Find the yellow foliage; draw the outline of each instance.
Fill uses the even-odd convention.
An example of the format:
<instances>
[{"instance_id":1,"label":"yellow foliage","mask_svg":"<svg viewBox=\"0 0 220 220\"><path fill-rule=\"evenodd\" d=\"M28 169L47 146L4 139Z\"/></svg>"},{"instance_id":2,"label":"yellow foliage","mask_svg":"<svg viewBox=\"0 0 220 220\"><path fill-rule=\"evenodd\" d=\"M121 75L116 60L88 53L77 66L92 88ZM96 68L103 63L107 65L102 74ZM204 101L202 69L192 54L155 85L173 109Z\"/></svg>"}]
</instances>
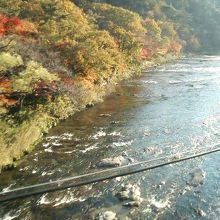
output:
<instances>
[{"instance_id":1,"label":"yellow foliage","mask_svg":"<svg viewBox=\"0 0 220 220\"><path fill-rule=\"evenodd\" d=\"M114 24L115 25L123 28L127 31L131 31L133 33L144 34L146 31L142 25L142 21L141 17L138 14L122 8L120 7L115 7L107 4L94 3L92 6L91 10L95 13L97 14L96 19L97 19L99 24L102 29L106 29L107 26L109 22L113 22Z\"/></svg>"},{"instance_id":2,"label":"yellow foliage","mask_svg":"<svg viewBox=\"0 0 220 220\"><path fill-rule=\"evenodd\" d=\"M32 93L35 83L36 83L42 80L48 82L58 81L59 80L57 76L48 72L47 69L44 68L39 64L33 61L29 61L27 64L27 65L26 69L17 76L13 76L11 79L11 87L12 91L24 92L28 93Z\"/></svg>"},{"instance_id":3,"label":"yellow foliage","mask_svg":"<svg viewBox=\"0 0 220 220\"><path fill-rule=\"evenodd\" d=\"M15 33L19 33L24 35L33 34L38 34L38 32L37 28L35 24L31 22L26 20L22 20L22 24L18 26L15 27Z\"/></svg>"},{"instance_id":4,"label":"yellow foliage","mask_svg":"<svg viewBox=\"0 0 220 220\"><path fill-rule=\"evenodd\" d=\"M117 70L123 72L122 67L124 63L124 60L122 56L119 52L117 45L114 41L114 39L110 36L108 32L104 31L92 31L83 37L75 47L71 48L67 48L66 55L71 57L70 64L73 69L75 73L87 75L87 73L91 73L94 72L100 80L102 79L111 77Z\"/></svg>"},{"instance_id":5,"label":"yellow foliage","mask_svg":"<svg viewBox=\"0 0 220 220\"><path fill-rule=\"evenodd\" d=\"M21 57L21 56L16 54L12 55L9 53L4 52L0 53L0 74L5 72L10 69L20 66L24 65L23 64L23 61Z\"/></svg>"},{"instance_id":6,"label":"yellow foliage","mask_svg":"<svg viewBox=\"0 0 220 220\"><path fill-rule=\"evenodd\" d=\"M157 48L157 54L162 56L166 54L167 54L167 49L163 48Z\"/></svg>"},{"instance_id":7,"label":"yellow foliage","mask_svg":"<svg viewBox=\"0 0 220 220\"><path fill-rule=\"evenodd\" d=\"M149 35L153 37L154 39L159 40L160 40L161 36L161 30L157 22L153 19L151 19L147 18L144 23L145 26L147 30L147 35Z\"/></svg>"},{"instance_id":8,"label":"yellow foliage","mask_svg":"<svg viewBox=\"0 0 220 220\"><path fill-rule=\"evenodd\" d=\"M55 45L59 42L73 41L80 36L85 33L90 29L88 22L84 13L69 0L42 0L34 1L36 0L31 0L24 3L24 11L27 18L39 25L39 31L43 34L42 36L45 42L50 44Z\"/></svg>"},{"instance_id":9,"label":"yellow foliage","mask_svg":"<svg viewBox=\"0 0 220 220\"><path fill-rule=\"evenodd\" d=\"M23 0L0 0L0 13L9 14L17 14L15 15L19 14L20 8L22 1Z\"/></svg>"}]
</instances>

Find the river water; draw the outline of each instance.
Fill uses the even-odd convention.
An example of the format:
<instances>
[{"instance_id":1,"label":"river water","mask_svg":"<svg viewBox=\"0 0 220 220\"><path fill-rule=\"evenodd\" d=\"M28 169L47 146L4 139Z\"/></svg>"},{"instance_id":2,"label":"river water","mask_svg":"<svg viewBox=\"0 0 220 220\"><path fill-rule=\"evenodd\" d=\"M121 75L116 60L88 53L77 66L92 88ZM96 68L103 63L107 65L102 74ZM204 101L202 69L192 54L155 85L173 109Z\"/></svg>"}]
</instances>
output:
<instances>
[{"instance_id":1,"label":"river water","mask_svg":"<svg viewBox=\"0 0 220 220\"><path fill-rule=\"evenodd\" d=\"M0 191L43 182L77 175L103 169L95 165L104 158L123 156L129 158L130 163L157 158L164 156L168 156L188 150L192 151L211 146L219 143L220 129L220 57L212 56L203 56L201 57L185 58L146 72L139 78L124 82L117 86L115 93L106 98L104 102L96 105L92 108L85 110L62 122L56 127L51 129L49 133L31 154L25 156L14 170L5 172L0 175ZM220 152L205 157L199 158L141 173L76 188L41 195L0 204L0 219L94 219L100 212L109 211L116 213L118 219L219 219L220 213ZM140 193L141 200L140 207L125 207L126 201L120 200L116 195L128 184L136 187Z\"/></svg>"}]
</instances>

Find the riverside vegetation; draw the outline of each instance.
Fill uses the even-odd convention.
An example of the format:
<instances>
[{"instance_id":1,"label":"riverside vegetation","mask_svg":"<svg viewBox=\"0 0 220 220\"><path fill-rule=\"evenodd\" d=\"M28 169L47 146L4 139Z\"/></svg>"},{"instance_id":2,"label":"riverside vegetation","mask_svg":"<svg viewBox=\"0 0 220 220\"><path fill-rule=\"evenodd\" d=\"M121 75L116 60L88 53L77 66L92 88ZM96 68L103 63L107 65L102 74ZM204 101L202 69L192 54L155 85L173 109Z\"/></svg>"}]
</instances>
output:
<instances>
[{"instance_id":1,"label":"riverside vegetation","mask_svg":"<svg viewBox=\"0 0 220 220\"><path fill-rule=\"evenodd\" d=\"M142 68L151 67L176 58L182 53L207 53L219 51L219 37L220 11L211 0L198 1L194 0L118 0L107 0L103 1L81 0L0 0L0 170L15 166L15 162L23 155L31 151L45 133L61 119L64 119L78 111L91 106L95 103L101 101L104 96L113 91L116 83L124 79L140 74Z\"/></svg>"}]
</instances>

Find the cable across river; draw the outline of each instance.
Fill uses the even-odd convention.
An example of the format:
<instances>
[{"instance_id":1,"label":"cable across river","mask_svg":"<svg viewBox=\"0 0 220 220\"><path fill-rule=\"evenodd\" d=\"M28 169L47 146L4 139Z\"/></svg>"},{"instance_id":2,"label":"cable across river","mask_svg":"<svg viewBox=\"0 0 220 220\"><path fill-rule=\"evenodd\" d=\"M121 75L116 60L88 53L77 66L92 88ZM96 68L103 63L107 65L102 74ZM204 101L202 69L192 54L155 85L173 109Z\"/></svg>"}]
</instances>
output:
<instances>
[{"instance_id":1,"label":"cable across river","mask_svg":"<svg viewBox=\"0 0 220 220\"><path fill-rule=\"evenodd\" d=\"M85 185L119 177L133 174L145 171L154 169L165 166L196 158L204 156L210 154L215 153L220 151L220 143L219 143L211 147L206 147L198 149L200 151L194 152L188 151L168 156L140 162L131 164L109 169L102 170L87 174L72 177L54 181L23 187L0 193L0 202L4 202L17 199L49 192Z\"/></svg>"}]
</instances>

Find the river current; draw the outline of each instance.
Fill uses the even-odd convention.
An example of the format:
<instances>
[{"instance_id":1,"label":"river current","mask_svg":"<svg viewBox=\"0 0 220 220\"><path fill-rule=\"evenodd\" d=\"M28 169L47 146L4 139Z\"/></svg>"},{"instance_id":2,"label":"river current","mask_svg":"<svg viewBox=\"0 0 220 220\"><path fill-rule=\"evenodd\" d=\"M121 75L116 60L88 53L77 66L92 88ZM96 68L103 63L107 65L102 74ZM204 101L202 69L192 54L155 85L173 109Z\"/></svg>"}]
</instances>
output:
<instances>
[{"instance_id":1,"label":"river current","mask_svg":"<svg viewBox=\"0 0 220 220\"><path fill-rule=\"evenodd\" d=\"M93 107L78 113L52 128L33 152L23 158L14 170L3 172L0 176L0 191L5 191L15 188L43 182L92 172L96 170L105 169L96 166L102 159L121 156L129 159L129 164L175 154L190 150L194 151L218 144L220 140L220 56L201 56L200 57L186 58L162 66L149 71L144 71L141 77L124 82L117 86L115 93L105 98L104 102L98 104ZM219 219L220 213L220 152L207 156L179 163L132 175L75 188L45 194L0 204L0 219L8 220L15 219L56 219L61 220L74 219L95 219L101 212L110 211L116 214L118 219ZM138 207L129 207L125 206L128 201L120 200L117 195L128 184L137 188L141 199Z\"/></svg>"}]
</instances>

